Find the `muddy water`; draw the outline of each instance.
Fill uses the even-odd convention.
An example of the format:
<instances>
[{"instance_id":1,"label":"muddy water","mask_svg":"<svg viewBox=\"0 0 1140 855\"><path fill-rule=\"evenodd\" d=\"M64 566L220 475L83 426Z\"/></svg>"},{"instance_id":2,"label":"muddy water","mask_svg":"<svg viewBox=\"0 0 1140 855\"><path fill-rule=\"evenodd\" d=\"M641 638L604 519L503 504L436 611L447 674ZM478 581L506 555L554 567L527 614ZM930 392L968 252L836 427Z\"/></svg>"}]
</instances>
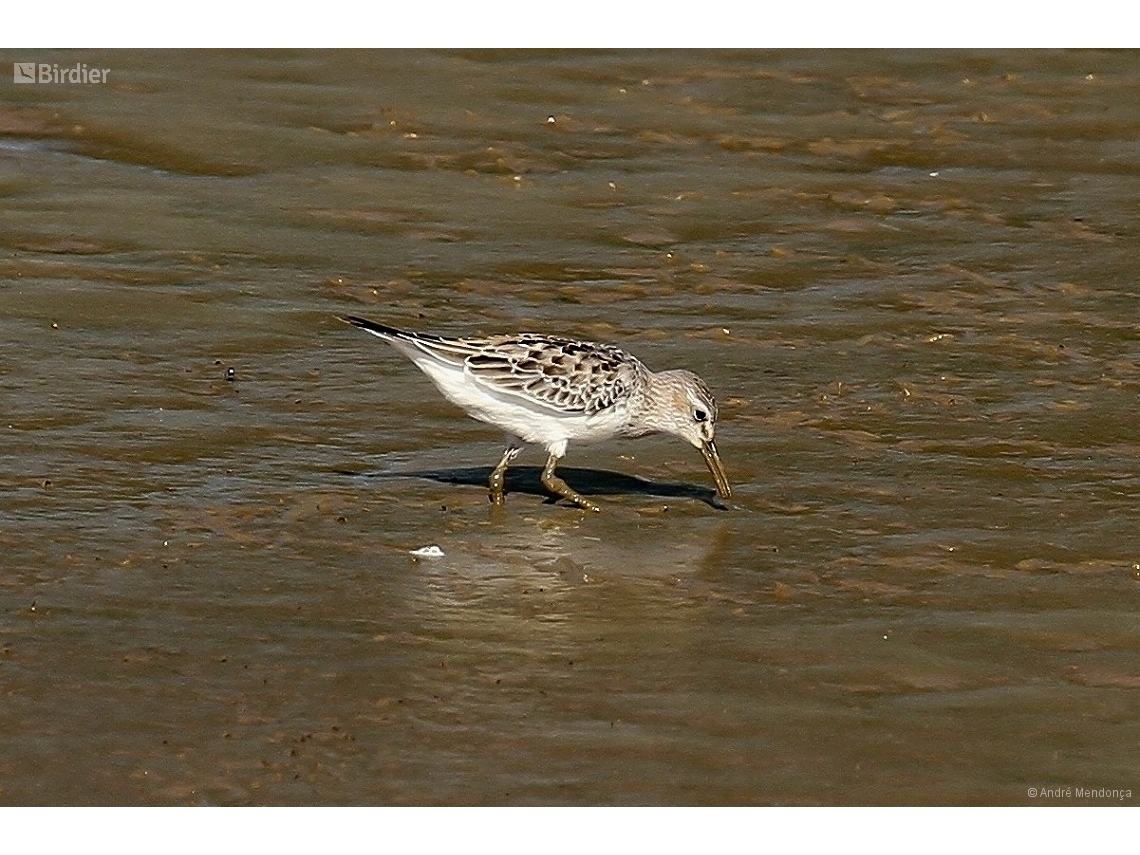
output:
<instances>
[{"instance_id":1,"label":"muddy water","mask_svg":"<svg viewBox=\"0 0 1140 855\"><path fill-rule=\"evenodd\" d=\"M1140 789L1140 428L1139 424L1140 55L1133 53L25 53L0 59L109 68L106 85L0 83L0 803L20 804L1134 804ZM718 443L736 492L719 508L699 454L674 440L572 447L562 474L605 507L597 516L543 501L534 450L511 473L506 511L492 515L484 486L500 437L445 404L422 375L382 343L333 320L345 311L444 334L534 329L618 342L656 368L688 366L704 377L722 402ZM416 560L409 551L435 544L444 557Z\"/></svg>"}]
</instances>

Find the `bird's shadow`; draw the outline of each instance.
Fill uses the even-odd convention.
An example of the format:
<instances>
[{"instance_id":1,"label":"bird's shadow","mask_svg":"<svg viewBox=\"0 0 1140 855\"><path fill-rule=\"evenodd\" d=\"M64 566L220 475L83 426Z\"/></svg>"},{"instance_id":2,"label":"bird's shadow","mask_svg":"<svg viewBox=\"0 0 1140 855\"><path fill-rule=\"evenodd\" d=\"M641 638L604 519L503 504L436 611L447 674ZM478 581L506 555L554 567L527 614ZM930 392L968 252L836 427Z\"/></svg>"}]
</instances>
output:
<instances>
[{"instance_id":1,"label":"bird's shadow","mask_svg":"<svg viewBox=\"0 0 1140 855\"><path fill-rule=\"evenodd\" d=\"M715 490L690 484L659 482L611 471L570 467L559 467L558 474L585 496L632 494L675 499L696 499L718 510L729 510L721 501ZM421 478L443 483L487 488L492 467L456 467L452 468L390 472L358 472L336 470L344 476L384 479L391 478ZM508 469L505 479L506 492L524 493L541 496L551 503L558 501L558 497L550 495L540 481L542 467L521 465Z\"/></svg>"}]
</instances>

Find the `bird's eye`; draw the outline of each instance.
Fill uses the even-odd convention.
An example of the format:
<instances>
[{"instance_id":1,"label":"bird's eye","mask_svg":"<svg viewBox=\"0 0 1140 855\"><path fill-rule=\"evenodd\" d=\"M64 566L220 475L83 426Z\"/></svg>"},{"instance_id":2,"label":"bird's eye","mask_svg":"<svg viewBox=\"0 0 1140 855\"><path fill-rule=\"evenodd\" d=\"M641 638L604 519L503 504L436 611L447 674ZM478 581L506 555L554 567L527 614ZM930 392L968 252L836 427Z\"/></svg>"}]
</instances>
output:
<instances>
[{"instance_id":1,"label":"bird's eye","mask_svg":"<svg viewBox=\"0 0 1140 855\"><path fill-rule=\"evenodd\" d=\"M707 418L707 414L704 410L700 409L696 409L693 414L694 418L698 422L704 422Z\"/></svg>"}]
</instances>

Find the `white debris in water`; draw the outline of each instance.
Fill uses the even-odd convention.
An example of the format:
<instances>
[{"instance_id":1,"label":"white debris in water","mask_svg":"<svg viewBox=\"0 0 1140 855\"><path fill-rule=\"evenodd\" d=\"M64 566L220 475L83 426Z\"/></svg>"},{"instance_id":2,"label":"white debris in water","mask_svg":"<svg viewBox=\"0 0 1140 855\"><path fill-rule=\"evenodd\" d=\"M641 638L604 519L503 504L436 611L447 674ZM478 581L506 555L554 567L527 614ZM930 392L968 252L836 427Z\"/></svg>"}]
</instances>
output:
<instances>
[{"instance_id":1,"label":"white debris in water","mask_svg":"<svg viewBox=\"0 0 1140 855\"><path fill-rule=\"evenodd\" d=\"M410 551L410 555L423 558L437 558L444 557L445 553L436 545L431 545Z\"/></svg>"}]
</instances>

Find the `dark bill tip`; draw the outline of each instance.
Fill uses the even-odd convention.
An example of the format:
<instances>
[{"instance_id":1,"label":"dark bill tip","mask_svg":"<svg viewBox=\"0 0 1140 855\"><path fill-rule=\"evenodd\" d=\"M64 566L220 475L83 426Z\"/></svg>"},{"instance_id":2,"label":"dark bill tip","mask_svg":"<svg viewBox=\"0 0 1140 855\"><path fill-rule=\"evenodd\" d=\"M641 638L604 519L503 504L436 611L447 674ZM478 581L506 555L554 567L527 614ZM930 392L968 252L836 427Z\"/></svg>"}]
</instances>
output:
<instances>
[{"instance_id":1,"label":"dark bill tip","mask_svg":"<svg viewBox=\"0 0 1140 855\"><path fill-rule=\"evenodd\" d=\"M714 478L719 495L726 499L731 497L731 489L728 479L716 448L714 442L709 441L701 444L700 449L707 465Z\"/></svg>"}]
</instances>

